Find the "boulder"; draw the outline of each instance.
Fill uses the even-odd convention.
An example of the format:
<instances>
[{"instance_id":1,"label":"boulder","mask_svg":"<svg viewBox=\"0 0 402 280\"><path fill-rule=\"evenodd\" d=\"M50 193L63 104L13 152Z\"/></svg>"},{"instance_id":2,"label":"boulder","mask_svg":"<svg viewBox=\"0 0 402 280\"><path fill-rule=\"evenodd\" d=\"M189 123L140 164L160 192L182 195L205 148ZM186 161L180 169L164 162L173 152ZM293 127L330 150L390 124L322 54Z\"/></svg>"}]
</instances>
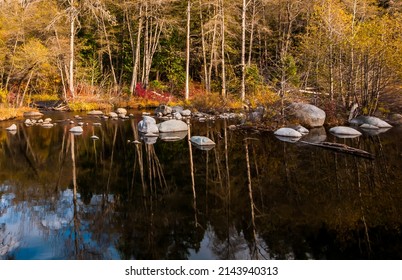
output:
<instances>
[{"instance_id":1,"label":"boulder","mask_svg":"<svg viewBox=\"0 0 402 280\"><path fill-rule=\"evenodd\" d=\"M298 138L302 137L302 134L294 129L293 128L289 128L285 127L279 129L274 132L274 135L283 137Z\"/></svg>"},{"instance_id":2,"label":"boulder","mask_svg":"<svg viewBox=\"0 0 402 280\"><path fill-rule=\"evenodd\" d=\"M168 120L160 123L157 125L159 130L159 132L163 133L164 132L172 132L187 131L188 129L187 124L184 122L180 120L176 120L172 119L173 120Z\"/></svg>"},{"instance_id":3,"label":"boulder","mask_svg":"<svg viewBox=\"0 0 402 280\"><path fill-rule=\"evenodd\" d=\"M296 119L300 124L308 128L311 128L323 126L324 122L325 122L326 114L323 110L311 104L299 103L292 103L289 108L289 110L288 114L292 117Z\"/></svg>"},{"instance_id":4,"label":"boulder","mask_svg":"<svg viewBox=\"0 0 402 280\"><path fill-rule=\"evenodd\" d=\"M153 118L149 116L144 115L142 120L138 123L138 128L139 132L147 134L148 133L154 134L158 134L159 132L158 126L156 124L156 120Z\"/></svg>"},{"instance_id":5,"label":"boulder","mask_svg":"<svg viewBox=\"0 0 402 280\"><path fill-rule=\"evenodd\" d=\"M357 137L363 134L360 132L353 128L344 126L337 126L330 129L329 128L329 132L330 132L336 136L342 138L346 138Z\"/></svg>"},{"instance_id":6,"label":"boulder","mask_svg":"<svg viewBox=\"0 0 402 280\"><path fill-rule=\"evenodd\" d=\"M350 124L361 126L360 125L366 124L378 127L379 128L391 128L392 126L388 123L376 117L370 116L359 116L350 120Z\"/></svg>"}]
</instances>

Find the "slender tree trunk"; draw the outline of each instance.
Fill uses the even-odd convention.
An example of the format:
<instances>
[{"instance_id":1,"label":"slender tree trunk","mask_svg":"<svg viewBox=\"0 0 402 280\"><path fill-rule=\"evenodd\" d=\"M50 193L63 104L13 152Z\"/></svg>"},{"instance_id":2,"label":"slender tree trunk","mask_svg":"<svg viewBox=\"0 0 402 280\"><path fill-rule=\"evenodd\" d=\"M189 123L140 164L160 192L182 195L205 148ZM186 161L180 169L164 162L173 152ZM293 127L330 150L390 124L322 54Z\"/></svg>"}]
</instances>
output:
<instances>
[{"instance_id":1,"label":"slender tree trunk","mask_svg":"<svg viewBox=\"0 0 402 280\"><path fill-rule=\"evenodd\" d=\"M76 10L74 6L74 0L70 0L70 44L69 55L70 53L69 62L69 90L71 95L74 100L75 96L74 77L74 47L75 41L74 43L75 35L75 14Z\"/></svg>"},{"instance_id":2,"label":"slender tree trunk","mask_svg":"<svg viewBox=\"0 0 402 280\"><path fill-rule=\"evenodd\" d=\"M242 74L241 81L241 101L244 101L245 99L245 64L246 40L246 19L247 5L246 0L243 0L242 3L242 37L241 56L241 70Z\"/></svg>"},{"instance_id":3,"label":"slender tree trunk","mask_svg":"<svg viewBox=\"0 0 402 280\"><path fill-rule=\"evenodd\" d=\"M114 67L113 63L112 54L109 37L107 32L105 23L103 17L102 20L102 27L106 42L106 44L109 60L110 68L112 75L114 85L114 89L116 89L118 84L118 83Z\"/></svg>"},{"instance_id":4,"label":"slender tree trunk","mask_svg":"<svg viewBox=\"0 0 402 280\"><path fill-rule=\"evenodd\" d=\"M205 90L206 90L208 94L210 91L209 79L207 67L206 47L205 44L205 35L204 28L202 4L202 0L199 0L200 17L201 35L202 50L203 58L204 79L205 86Z\"/></svg>"},{"instance_id":5,"label":"slender tree trunk","mask_svg":"<svg viewBox=\"0 0 402 280\"><path fill-rule=\"evenodd\" d=\"M249 42L249 47L248 62L248 66L250 66L251 65L252 55L253 46L254 34L255 21L256 11L256 0L253 0L252 15L251 22L251 26Z\"/></svg>"},{"instance_id":6,"label":"slender tree trunk","mask_svg":"<svg viewBox=\"0 0 402 280\"><path fill-rule=\"evenodd\" d=\"M226 98L227 95L226 90L226 75L225 56L225 43L226 45L225 38L225 17L224 0L221 0L221 5L220 9L221 15L221 58L222 76L221 95Z\"/></svg>"},{"instance_id":7,"label":"slender tree trunk","mask_svg":"<svg viewBox=\"0 0 402 280\"><path fill-rule=\"evenodd\" d=\"M188 0L187 11L187 26L186 45L186 73L185 92L185 100L188 100L189 98L189 75L190 55L190 32L191 12L191 0Z\"/></svg>"},{"instance_id":8,"label":"slender tree trunk","mask_svg":"<svg viewBox=\"0 0 402 280\"><path fill-rule=\"evenodd\" d=\"M140 58L141 39L142 27L143 23L142 8L142 3L140 3L139 12L138 30L137 33L137 40L135 50L133 69L131 82L130 87L130 94L133 95L138 79L138 73ZM134 47L133 50L134 52Z\"/></svg>"}]
</instances>

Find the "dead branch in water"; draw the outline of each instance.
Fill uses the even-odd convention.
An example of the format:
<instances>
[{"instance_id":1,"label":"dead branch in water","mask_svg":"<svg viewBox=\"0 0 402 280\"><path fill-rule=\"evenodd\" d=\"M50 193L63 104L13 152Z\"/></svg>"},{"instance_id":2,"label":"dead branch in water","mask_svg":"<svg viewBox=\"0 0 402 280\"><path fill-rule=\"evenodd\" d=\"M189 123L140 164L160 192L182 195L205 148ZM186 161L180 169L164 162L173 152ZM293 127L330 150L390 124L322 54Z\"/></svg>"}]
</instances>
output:
<instances>
[{"instance_id":1,"label":"dead branch in water","mask_svg":"<svg viewBox=\"0 0 402 280\"><path fill-rule=\"evenodd\" d=\"M308 142L304 141L298 141L301 143L324 148L332 150L339 152L351 154L356 156L363 157L369 159L375 159L374 155L366 151L348 146L344 144L327 142L313 143Z\"/></svg>"}]
</instances>

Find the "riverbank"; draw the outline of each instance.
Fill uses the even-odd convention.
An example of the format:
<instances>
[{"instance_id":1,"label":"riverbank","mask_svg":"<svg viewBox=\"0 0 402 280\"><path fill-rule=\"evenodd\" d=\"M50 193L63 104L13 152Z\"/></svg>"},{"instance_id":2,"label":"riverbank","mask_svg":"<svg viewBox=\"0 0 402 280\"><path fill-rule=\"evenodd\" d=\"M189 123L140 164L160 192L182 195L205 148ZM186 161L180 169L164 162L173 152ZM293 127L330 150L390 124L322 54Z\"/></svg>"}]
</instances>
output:
<instances>
[{"instance_id":1,"label":"riverbank","mask_svg":"<svg viewBox=\"0 0 402 280\"><path fill-rule=\"evenodd\" d=\"M319 97L310 94L294 93L286 95L282 103L277 94L269 93L262 98L256 96L249 98L246 102L242 102L234 97L230 97L224 100L219 94L199 94L192 96L187 102L183 99L174 98L165 103L157 100L139 97L124 97L120 96L99 98L99 96L79 96L73 101L66 103L59 102L58 107L28 107L14 108L0 107L0 121L23 117L23 113L28 111L51 110L82 112L86 112L94 110L100 110L106 112L110 112L117 108L138 109L153 109L164 103L170 106L182 106L190 109L194 112L201 112L215 115L230 112L239 112L251 115L246 125L263 129L273 130L290 122L286 117L286 108L293 102L309 103L317 106L326 112L326 124L331 125L340 125L347 122L348 114L347 110L332 102L332 103L324 97ZM402 89L393 89L388 91L381 95L376 116L390 120L394 116L402 113ZM281 111L285 112L284 116Z\"/></svg>"}]
</instances>

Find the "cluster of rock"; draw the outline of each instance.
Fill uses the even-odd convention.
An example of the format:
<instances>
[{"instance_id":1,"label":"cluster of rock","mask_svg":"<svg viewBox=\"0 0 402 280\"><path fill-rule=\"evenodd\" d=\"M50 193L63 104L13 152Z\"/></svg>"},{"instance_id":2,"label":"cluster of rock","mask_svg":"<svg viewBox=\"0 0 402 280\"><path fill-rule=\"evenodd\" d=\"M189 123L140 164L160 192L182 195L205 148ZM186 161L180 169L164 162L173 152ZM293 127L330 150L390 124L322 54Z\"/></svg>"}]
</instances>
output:
<instances>
[{"instance_id":1,"label":"cluster of rock","mask_svg":"<svg viewBox=\"0 0 402 280\"><path fill-rule=\"evenodd\" d=\"M161 105L155 109L155 117L159 119L165 120L172 119L181 120L194 119L201 122L208 121L214 121L218 119L242 119L246 116L242 113L215 113L193 112L189 109L185 109L181 106L175 106L171 107L166 105Z\"/></svg>"},{"instance_id":2,"label":"cluster of rock","mask_svg":"<svg viewBox=\"0 0 402 280\"><path fill-rule=\"evenodd\" d=\"M32 119L26 118L24 122L25 125L28 126L38 125L45 128L50 128L54 126L54 123L52 123L52 119L51 118L39 119Z\"/></svg>"},{"instance_id":3,"label":"cluster of rock","mask_svg":"<svg viewBox=\"0 0 402 280\"><path fill-rule=\"evenodd\" d=\"M291 142L295 142L303 137L306 141L311 142L325 141L326 135L325 129L323 127L325 120L325 112L314 105L299 103L294 103L289 106L289 113L300 125L293 127L284 127L279 129L274 132L274 135L281 140ZM359 116L350 120L350 125L355 127L347 126L336 126L329 129L329 132L335 136L341 138L352 138L362 135L362 131L371 135L384 132L392 127L390 124L376 117L368 116ZM314 137L306 137L311 133L307 128L315 130L315 134ZM320 131L319 135L316 131ZM316 129L321 127L323 129Z\"/></svg>"},{"instance_id":4,"label":"cluster of rock","mask_svg":"<svg viewBox=\"0 0 402 280\"><path fill-rule=\"evenodd\" d=\"M133 116L132 114L128 115L127 114L127 110L124 108L117 108L116 110L105 114L103 111L97 110L93 110L88 112L87 114L91 116L97 116L106 119L110 118L111 119L128 119L128 118Z\"/></svg>"},{"instance_id":5,"label":"cluster of rock","mask_svg":"<svg viewBox=\"0 0 402 280\"><path fill-rule=\"evenodd\" d=\"M188 133L189 120L192 116L191 111L187 109L185 110L180 106L171 107L164 105L160 105L155 111L156 119L147 113L143 114L142 120L138 124L138 130L140 133L142 140L147 144L154 144L158 138L164 141L176 141L184 139ZM191 142L193 144L201 149L207 149L211 148L216 144L210 139L203 136L193 136ZM161 122L157 123L157 119L162 120ZM136 144L140 143L137 140ZM197 117L197 114L193 115Z\"/></svg>"}]
</instances>

